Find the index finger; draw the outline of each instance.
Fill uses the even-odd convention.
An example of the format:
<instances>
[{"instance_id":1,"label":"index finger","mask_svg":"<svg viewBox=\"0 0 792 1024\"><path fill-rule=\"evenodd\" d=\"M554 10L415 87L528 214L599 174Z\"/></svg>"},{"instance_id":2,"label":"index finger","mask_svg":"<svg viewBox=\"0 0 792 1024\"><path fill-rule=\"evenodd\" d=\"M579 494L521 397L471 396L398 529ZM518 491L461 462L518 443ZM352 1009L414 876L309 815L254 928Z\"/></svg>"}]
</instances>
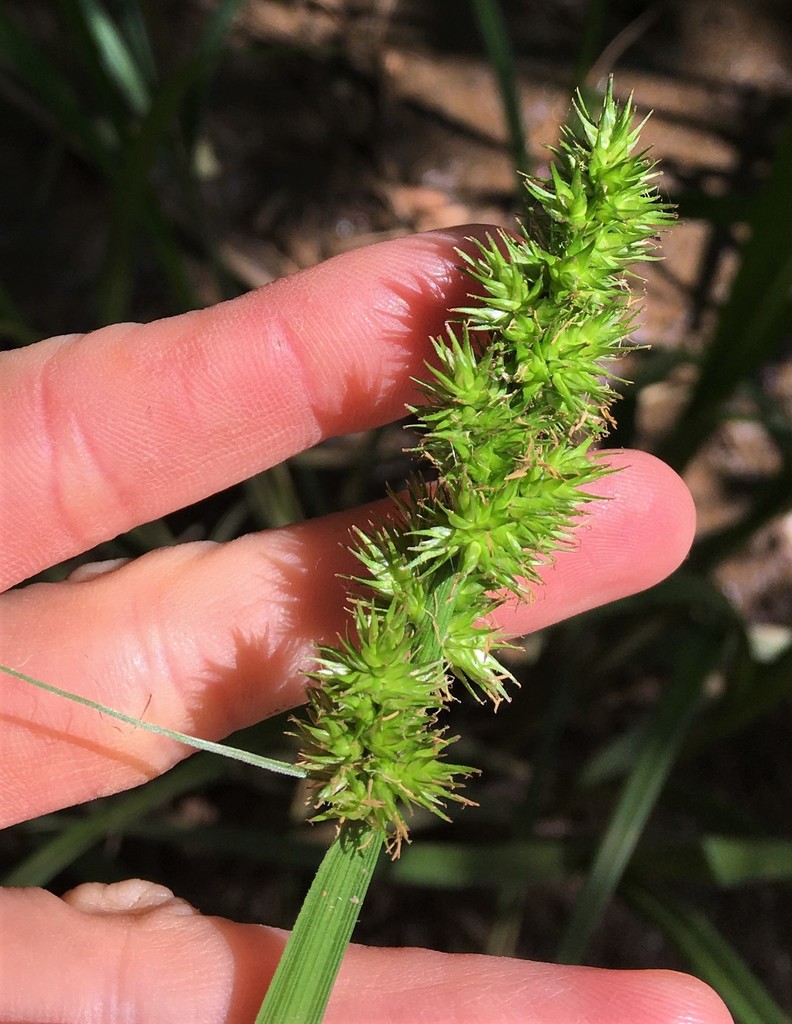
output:
<instances>
[{"instance_id":1,"label":"index finger","mask_svg":"<svg viewBox=\"0 0 792 1024\"><path fill-rule=\"evenodd\" d=\"M470 285L455 251L471 234L484 235L485 229L462 228L399 239L354 251L228 302L151 324L117 324L86 335L63 336L3 355L0 371L0 589L138 525L193 502L271 466L329 436L367 429L398 417L412 394L411 378L422 375L430 336L440 334L448 309L461 303Z\"/></svg>"}]
</instances>

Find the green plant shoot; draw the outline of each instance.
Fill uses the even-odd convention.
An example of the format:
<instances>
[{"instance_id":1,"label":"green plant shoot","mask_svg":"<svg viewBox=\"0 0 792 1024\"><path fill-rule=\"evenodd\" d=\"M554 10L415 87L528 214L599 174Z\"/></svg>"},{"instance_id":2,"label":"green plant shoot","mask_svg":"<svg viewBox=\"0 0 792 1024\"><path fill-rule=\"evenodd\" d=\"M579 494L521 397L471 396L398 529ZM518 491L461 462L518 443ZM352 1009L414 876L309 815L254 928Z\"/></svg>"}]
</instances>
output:
<instances>
[{"instance_id":1,"label":"green plant shoot","mask_svg":"<svg viewBox=\"0 0 792 1024\"><path fill-rule=\"evenodd\" d=\"M337 820L339 833L305 903L257 1021L269 1024L319 1022L369 880L354 869L355 892L334 888L340 863L358 860L371 872L382 843L396 857L409 835L409 813L419 807L446 819L450 803L467 803L459 789L475 769L445 759L455 738L446 734L441 717L456 678L477 700L504 701L511 678L494 655L506 643L486 621L510 593L525 600L553 553L572 545L575 522L595 496L588 487L610 470L590 452L612 422L610 407L616 396L611 365L623 349L635 321L626 268L653 258L654 236L673 216L656 192L656 167L638 147L641 125L634 127L632 100L619 109L609 85L598 116L592 117L579 97L573 107L574 126L563 129L548 180L526 179L529 214L513 235L499 232L472 257L461 253L477 294L433 343L435 358L421 387L425 403L413 409L421 438L416 450L436 470L436 483L413 479L405 496L395 496L396 516L357 533L353 549L361 565L347 635L321 650L311 681L307 717L296 724L303 746L300 761L313 785L314 820ZM335 912L339 925L334 937L329 923Z\"/></svg>"}]
</instances>

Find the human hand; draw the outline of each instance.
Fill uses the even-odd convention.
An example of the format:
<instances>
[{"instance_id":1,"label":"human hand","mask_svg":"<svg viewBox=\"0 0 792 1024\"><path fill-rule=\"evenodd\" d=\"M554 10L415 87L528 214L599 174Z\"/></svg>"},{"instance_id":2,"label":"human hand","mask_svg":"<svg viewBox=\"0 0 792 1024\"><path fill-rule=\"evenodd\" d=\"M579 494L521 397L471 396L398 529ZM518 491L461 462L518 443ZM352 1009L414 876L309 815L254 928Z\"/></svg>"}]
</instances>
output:
<instances>
[{"instance_id":1,"label":"human hand","mask_svg":"<svg viewBox=\"0 0 792 1024\"><path fill-rule=\"evenodd\" d=\"M222 489L332 435L362 430L398 418L429 353L428 337L440 334L447 309L460 304L468 285L453 251L471 230L417 236L359 250L218 307L147 325L116 325L83 337L69 335L1 356L0 586L7 587L131 528ZM10 591L0 598L0 661L36 678L180 731L218 738L302 701L303 675L317 640L331 640L344 623L343 588L336 575L351 568L342 544L351 522L367 519L366 510L241 538L227 544L193 543L157 551L106 572L81 571L75 579ZM158 885L136 881L111 886L83 885L60 899L39 889L7 890L0 894L0 1022L165 1021L251 1023L286 939L283 931L203 917ZM697 980L669 972L604 971L493 958L351 947L326 1013L328 1022L553 1022L725 1024L731 1019L716 995ZM560 552L535 602L501 610L503 628L520 634L651 585L673 570L687 551L693 529L692 501L680 480L654 458L634 451L607 456L624 471L601 480L596 488L612 500L592 504L575 550ZM4 755L0 826L141 784L186 756L183 746L141 730L121 729L110 719L7 677L0 684L0 746Z\"/></svg>"}]
</instances>

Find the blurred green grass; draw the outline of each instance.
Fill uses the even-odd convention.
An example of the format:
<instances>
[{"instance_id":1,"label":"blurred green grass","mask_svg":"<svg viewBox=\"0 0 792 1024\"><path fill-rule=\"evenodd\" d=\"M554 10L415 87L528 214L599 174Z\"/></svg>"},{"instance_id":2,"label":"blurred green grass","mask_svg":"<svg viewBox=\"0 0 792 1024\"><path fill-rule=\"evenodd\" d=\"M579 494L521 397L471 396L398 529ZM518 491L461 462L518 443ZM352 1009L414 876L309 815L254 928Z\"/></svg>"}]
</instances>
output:
<instances>
[{"instance_id":1,"label":"blurred green grass","mask_svg":"<svg viewBox=\"0 0 792 1024\"><path fill-rule=\"evenodd\" d=\"M660 453L682 471L723 423L749 407L782 453L779 468L752 491L738 521L701 539L681 572L648 593L588 614L539 637L524 665L525 689L493 723L462 708L453 724L486 774L470 791L480 804L448 829L417 819L417 841L400 862L382 869L363 939L452 942L434 923L376 929L395 891L486 892L472 948L620 966L637 964L630 949L617 943L614 913L630 915L641 936L663 935L667 964L688 967L719 989L739 1023L777 1022L792 1008L792 982L774 993L775 974L762 962L771 952L744 926L772 899L788 914L792 863L789 761L792 648L768 655L752 642L755 630L715 581L712 571L792 506L792 423L762 385L762 371L788 354L792 288L792 119L788 114L765 180L753 193L712 194L690 188L676 196L681 216L702 217L720 232L745 238L737 271L702 354L679 356L696 367L696 382ZM144 3L61 0L40 19L0 9L0 107L57 169L37 182L48 202L57 194L58 169L74 162L105 196L104 248L87 291L97 296L85 328L137 316L142 263L155 266L162 314L196 307L206 294L230 298L245 286L224 259L205 206L201 153L217 80L242 3L227 0L206 7L187 52L171 60L161 22ZM184 877L188 895L204 909L289 925L318 854L317 829L305 836L287 784L197 756L143 789L6 830L0 837L0 859L7 884L50 884L57 891L85 879L139 874L165 881ZM354 504L366 497L378 439L343 451L330 472L306 456L182 514L144 527L103 547L95 556L133 555L178 540L187 530L222 541L250 528L277 526L333 508L333 493ZM515 172L528 166L507 6L492 0L470 0L470 32L496 72ZM26 345L42 335L35 311L0 280L0 334L6 346ZM590 3L570 67L580 83L608 38L609 4ZM628 446L635 439L634 410L642 389L670 374L676 361L646 356L620 422L618 444ZM264 754L285 723L278 721L255 729L245 739ZM229 864L251 864L246 887L230 892ZM452 901L434 916L455 919Z\"/></svg>"}]
</instances>

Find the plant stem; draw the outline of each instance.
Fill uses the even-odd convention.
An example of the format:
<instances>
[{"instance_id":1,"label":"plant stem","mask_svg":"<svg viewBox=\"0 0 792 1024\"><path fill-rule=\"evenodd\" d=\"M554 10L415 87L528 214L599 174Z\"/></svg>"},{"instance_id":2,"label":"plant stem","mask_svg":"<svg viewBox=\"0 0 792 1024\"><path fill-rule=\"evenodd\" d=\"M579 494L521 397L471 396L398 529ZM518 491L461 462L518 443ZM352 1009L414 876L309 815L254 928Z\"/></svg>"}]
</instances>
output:
<instances>
[{"instance_id":1,"label":"plant stem","mask_svg":"<svg viewBox=\"0 0 792 1024\"><path fill-rule=\"evenodd\" d=\"M175 741L191 747L274 772L292 777L303 778L306 773L301 767L269 758L247 751L173 730L120 711L90 699L44 682L5 665L0 664L0 672L27 683L55 696L61 697L134 727Z\"/></svg>"},{"instance_id":2,"label":"plant stem","mask_svg":"<svg viewBox=\"0 0 792 1024\"><path fill-rule=\"evenodd\" d=\"M385 832L362 822L346 822L340 828L336 837L325 855L307 895L258 1015L255 1024L320 1024L363 901L387 836ZM435 575L436 585L432 592L433 600L415 634L415 647L423 658L430 661L440 657L443 639L453 612L455 575L452 563L445 563Z\"/></svg>"},{"instance_id":3,"label":"plant stem","mask_svg":"<svg viewBox=\"0 0 792 1024\"><path fill-rule=\"evenodd\" d=\"M319 867L256 1020L255 1024L318 1024L322 1020L327 1003L385 839L385 833L356 822L342 826Z\"/></svg>"},{"instance_id":4,"label":"plant stem","mask_svg":"<svg viewBox=\"0 0 792 1024\"><path fill-rule=\"evenodd\" d=\"M443 754L454 741L439 722L455 675L476 699L509 700L504 683L512 678L492 654L506 643L486 620L509 592L521 599L554 552L569 546L582 503L594 498L580 490L609 471L590 457L590 445L607 431L615 392L603 364L616 357L634 322L622 276L628 264L652 258L653 236L671 217L652 184L657 172L639 151L631 101L619 109L609 83L599 118L592 119L581 100L575 103L576 129L565 129L548 181L526 181L529 197L537 205L531 229L481 242L477 256L459 252L483 294L473 306L457 308L443 338L431 339L436 359L421 386L424 400L414 411L421 435L418 451L439 474L436 486L414 477L406 499L395 497L398 516L354 535L352 549L365 571L351 603L351 623L334 645L320 647L310 680L307 719L297 721L302 765L313 785L314 820L336 819L342 825L313 885L257 1022L307 1024L320 1021L381 845L396 857L408 833L407 819L417 806L447 820L447 802L469 803L457 791L475 769L447 763ZM496 0L479 0L475 10L494 18L499 11Z\"/></svg>"},{"instance_id":5,"label":"plant stem","mask_svg":"<svg viewBox=\"0 0 792 1024\"><path fill-rule=\"evenodd\" d=\"M522 193L524 176L530 172L530 160L523 130L514 54L503 12L496 0L472 0L473 12L490 61L495 72L508 134L512 160L516 178L518 193Z\"/></svg>"}]
</instances>

